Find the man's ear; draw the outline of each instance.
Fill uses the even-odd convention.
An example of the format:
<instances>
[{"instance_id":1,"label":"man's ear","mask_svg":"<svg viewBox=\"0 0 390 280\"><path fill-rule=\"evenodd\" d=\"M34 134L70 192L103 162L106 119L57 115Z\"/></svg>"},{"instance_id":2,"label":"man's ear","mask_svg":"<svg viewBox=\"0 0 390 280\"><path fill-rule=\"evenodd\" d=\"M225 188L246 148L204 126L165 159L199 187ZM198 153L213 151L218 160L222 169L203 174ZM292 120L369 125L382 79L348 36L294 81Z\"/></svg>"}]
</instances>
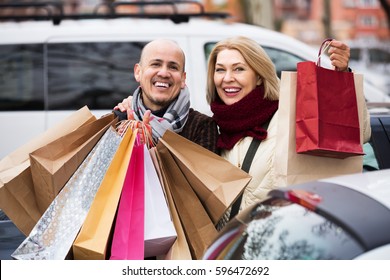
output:
<instances>
[{"instance_id":1,"label":"man's ear","mask_svg":"<svg viewBox=\"0 0 390 280\"><path fill-rule=\"evenodd\" d=\"M136 63L134 66L134 76L136 81L139 82L140 82L140 80L141 76L140 78L141 66L140 67L139 63Z\"/></svg>"},{"instance_id":2,"label":"man's ear","mask_svg":"<svg viewBox=\"0 0 390 280\"><path fill-rule=\"evenodd\" d=\"M186 84L186 72L183 72L182 76L181 87L183 90L185 88Z\"/></svg>"}]
</instances>

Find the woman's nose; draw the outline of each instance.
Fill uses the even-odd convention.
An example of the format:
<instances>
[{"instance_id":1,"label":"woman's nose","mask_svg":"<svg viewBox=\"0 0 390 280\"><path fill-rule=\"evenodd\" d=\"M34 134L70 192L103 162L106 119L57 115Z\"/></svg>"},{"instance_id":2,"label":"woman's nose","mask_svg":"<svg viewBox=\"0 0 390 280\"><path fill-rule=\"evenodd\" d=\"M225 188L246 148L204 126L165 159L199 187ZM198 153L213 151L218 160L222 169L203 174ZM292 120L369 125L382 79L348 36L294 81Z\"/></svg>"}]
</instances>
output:
<instances>
[{"instance_id":1,"label":"woman's nose","mask_svg":"<svg viewBox=\"0 0 390 280\"><path fill-rule=\"evenodd\" d=\"M223 81L230 81L234 80L234 77L231 71L226 71L223 79L225 80Z\"/></svg>"}]
</instances>

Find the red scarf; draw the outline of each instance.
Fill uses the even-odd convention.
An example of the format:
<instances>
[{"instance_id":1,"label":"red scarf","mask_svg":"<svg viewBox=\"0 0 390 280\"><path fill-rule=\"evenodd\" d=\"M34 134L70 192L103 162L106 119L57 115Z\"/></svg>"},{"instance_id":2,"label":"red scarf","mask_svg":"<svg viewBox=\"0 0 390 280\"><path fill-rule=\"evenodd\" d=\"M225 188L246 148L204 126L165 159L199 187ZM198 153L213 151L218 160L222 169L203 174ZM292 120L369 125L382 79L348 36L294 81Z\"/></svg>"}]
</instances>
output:
<instances>
[{"instance_id":1,"label":"red scarf","mask_svg":"<svg viewBox=\"0 0 390 280\"><path fill-rule=\"evenodd\" d=\"M217 142L217 146L222 149L232 149L237 142L244 137L249 136L262 140L267 137L267 131L262 126L270 120L278 108L278 101L272 101L264 99L264 87L261 85L256 88L246 96L239 101L231 105L225 105L218 97L216 101L211 103L211 110L214 114L213 117L220 129L220 134Z\"/></svg>"}]
</instances>

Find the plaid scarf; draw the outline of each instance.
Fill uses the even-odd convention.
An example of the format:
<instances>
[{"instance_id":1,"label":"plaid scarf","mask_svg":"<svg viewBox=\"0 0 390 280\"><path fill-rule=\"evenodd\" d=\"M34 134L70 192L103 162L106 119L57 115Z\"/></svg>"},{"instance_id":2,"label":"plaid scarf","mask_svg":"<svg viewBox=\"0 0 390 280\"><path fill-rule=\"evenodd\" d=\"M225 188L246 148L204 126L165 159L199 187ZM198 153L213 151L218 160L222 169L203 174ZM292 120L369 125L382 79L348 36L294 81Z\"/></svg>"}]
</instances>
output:
<instances>
[{"instance_id":1,"label":"plaid scarf","mask_svg":"<svg viewBox=\"0 0 390 280\"><path fill-rule=\"evenodd\" d=\"M262 85L257 87L251 92L239 101L231 105L224 104L219 98L215 101L211 103L211 110L214 114L213 117L220 129L220 134L217 143L218 148L230 150L241 139L248 136L262 140L267 137L267 131L262 126L272 118L278 107L278 101L272 101L264 99L264 88Z\"/></svg>"},{"instance_id":2,"label":"plaid scarf","mask_svg":"<svg viewBox=\"0 0 390 280\"><path fill-rule=\"evenodd\" d=\"M157 142L159 138L161 138L167 129L168 129L177 133L181 132L188 118L189 111L190 105L190 98L189 91L186 86L180 93L176 99L168 106L162 118L152 114L153 118L152 117L150 123L152 130L152 134L153 140ZM142 90L139 86L135 91L133 95L132 104L132 108L134 112L134 116L136 120L141 120L146 110L148 110L144 105L141 96Z\"/></svg>"}]
</instances>

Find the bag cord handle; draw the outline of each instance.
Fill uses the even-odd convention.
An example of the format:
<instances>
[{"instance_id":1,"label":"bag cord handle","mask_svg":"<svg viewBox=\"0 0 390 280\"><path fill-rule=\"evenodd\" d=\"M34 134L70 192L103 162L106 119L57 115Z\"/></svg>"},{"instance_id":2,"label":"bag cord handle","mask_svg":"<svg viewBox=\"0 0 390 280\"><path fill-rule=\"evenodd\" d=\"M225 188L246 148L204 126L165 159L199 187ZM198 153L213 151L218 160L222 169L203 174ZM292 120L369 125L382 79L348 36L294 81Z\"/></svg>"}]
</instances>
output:
<instances>
[{"instance_id":1,"label":"bag cord handle","mask_svg":"<svg viewBox=\"0 0 390 280\"><path fill-rule=\"evenodd\" d=\"M323 41L319 50L317 62L317 64L315 65L320 66L320 58L325 51L331 46L331 42L333 41L333 38L328 38Z\"/></svg>"}]
</instances>

